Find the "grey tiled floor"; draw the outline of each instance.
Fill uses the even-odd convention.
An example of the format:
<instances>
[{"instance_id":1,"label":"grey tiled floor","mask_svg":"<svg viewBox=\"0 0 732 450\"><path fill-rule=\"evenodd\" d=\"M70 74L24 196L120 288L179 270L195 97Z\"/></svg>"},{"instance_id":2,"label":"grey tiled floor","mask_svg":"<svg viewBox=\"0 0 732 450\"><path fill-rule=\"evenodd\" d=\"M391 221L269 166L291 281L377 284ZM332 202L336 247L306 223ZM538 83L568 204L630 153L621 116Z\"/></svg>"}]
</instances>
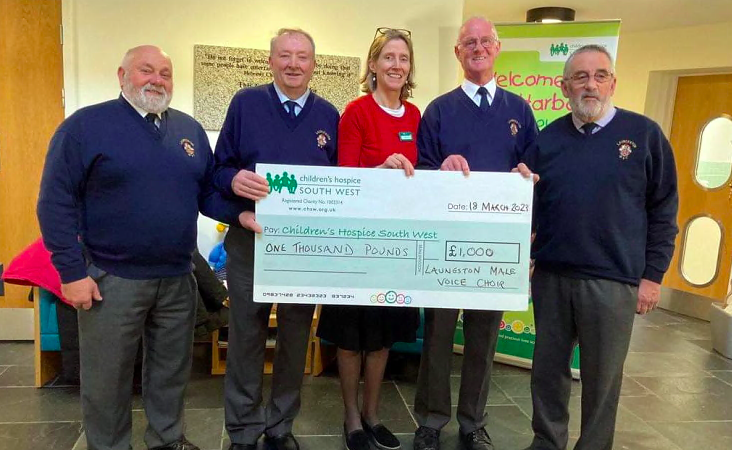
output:
<instances>
[{"instance_id":1,"label":"grey tiled floor","mask_svg":"<svg viewBox=\"0 0 732 450\"><path fill-rule=\"evenodd\" d=\"M646 317L637 317L630 351L625 368L625 376L617 422L615 449L698 449L719 450L732 448L732 362L711 351L708 323L659 310ZM81 421L78 389L73 387L33 388L32 344L0 342L0 450L28 450L32 449L79 450L86 448ZM498 450L520 450L531 442L529 371L495 363L487 410L490 416L488 429ZM337 377L332 368L320 377L305 377L302 395L302 411L295 424L294 430L304 450L342 449L342 409ZM227 449L229 443L223 426L223 377L208 376L210 353L206 346L195 347L194 372L187 392L186 407L187 436L204 450ZM411 448L415 424L411 413L419 358L413 355L393 355L383 387L381 418L401 439L405 450ZM570 444L575 442L579 432L581 383L576 382L570 404ZM145 423L140 399L135 397L133 443L135 449L145 449L142 439ZM457 425L454 420L442 432L442 447L447 450L459 449ZM461 356L453 357L453 404L457 401Z\"/></svg>"}]
</instances>

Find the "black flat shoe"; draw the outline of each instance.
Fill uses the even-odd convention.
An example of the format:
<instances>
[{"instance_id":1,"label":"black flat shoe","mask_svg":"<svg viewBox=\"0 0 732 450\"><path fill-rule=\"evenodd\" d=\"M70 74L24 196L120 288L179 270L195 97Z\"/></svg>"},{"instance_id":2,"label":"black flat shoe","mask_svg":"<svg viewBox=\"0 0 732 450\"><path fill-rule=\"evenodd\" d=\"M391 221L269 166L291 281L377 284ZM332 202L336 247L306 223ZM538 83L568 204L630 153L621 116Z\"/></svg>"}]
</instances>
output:
<instances>
[{"instance_id":1,"label":"black flat shoe","mask_svg":"<svg viewBox=\"0 0 732 450\"><path fill-rule=\"evenodd\" d=\"M371 426L362 418L361 419L362 425L364 430L374 445L381 450L397 450L401 448L401 444L397 437L381 423Z\"/></svg>"},{"instance_id":2,"label":"black flat shoe","mask_svg":"<svg viewBox=\"0 0 732 450\"><path fill-rule=\"evenodd\" d=\"M345 423L344 424L344 438L345 446L346 450L370 450L371 448L370 444L369 437L366 432L362 429L358 429L348 433Z\"/></svg>"}]
</instances>

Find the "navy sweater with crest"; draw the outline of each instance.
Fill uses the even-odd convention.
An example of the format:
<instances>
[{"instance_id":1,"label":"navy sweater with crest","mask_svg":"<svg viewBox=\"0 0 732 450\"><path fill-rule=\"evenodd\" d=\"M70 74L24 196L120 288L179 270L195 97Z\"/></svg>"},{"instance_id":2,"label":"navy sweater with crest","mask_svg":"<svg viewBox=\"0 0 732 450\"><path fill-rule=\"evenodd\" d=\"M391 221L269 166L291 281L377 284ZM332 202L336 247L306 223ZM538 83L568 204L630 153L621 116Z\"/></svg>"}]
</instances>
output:
<instances>
[{"instance_id":1,"label":"navy sweater with crest","mask_svg":"<svg viewBox=\"0 0 732 450\"><path fill-rule=\"evenodd\" d=\"M215 150L215 185L231 204L237 205L239 211L254 211L254 202L237 196L232 192L231 183L237 172L242 169L254 171L257 163L327 166L334 166L337 162L337 135L339 114L336 108L313 92L308 95L305 105L294 120L290 119L279 99L273 85L269 84L240 90L235 94L230 104ZM238 214L230 214L231 208L204 213L215 219L239 227Z\"/></svg>"},{"instance_id":2,"label":"navy sweater with crest","mask_svg":"<svg viewBox=\"0 0 732 450\"><path fill-rule=\"evenodd\" d=\"M536 137L538 130L531 108L523 98L498 87L494 99L487 112L483 112L465 93L461 87L457 88L433 100L425 110L418 130L418 168L438 169L446 158L453 154L459 154L466 158L471 170L507 172L514 168L521 160L525 151Z\"/></svg>"},{"instance_id":3,"label":"navy sweater with crest","mask_svg":"<svg viewBox=\"0 0 732 450\"><path fill-rule=\"evenodd\" d=\"M541 177L535 192L533 222L536 234L531 253L538 267L576 278L602 278L637 285L642 278L660 283L672 257L675 237L678 231L676 220L678 205L676 170L671 146L656 123L641 115L619 108L611 122L589 137L576 130L570 113L548 125L525 155L526 164Z\"/></svg>"},{"instance_id":4,"label":"navy sweater with crest","mask_svg":"<svg viewBox=\"0 0 732 450\"><path fill-rule=\"evenodd\" d=\"M52 252L52 261L65 284L87 277L87 259L99 268L116 276L133 279L148 279L178 276L192 272L191 255L195 248L199 207L226 210L231 206L219 200L212 188L213 155L203 128L192 117L171 108L163 113L159 132L121 96L117 99L80 109L65 120L56 131L50 143L43 174L37 210L45 246Z\"/></svg>"}]
</instances>

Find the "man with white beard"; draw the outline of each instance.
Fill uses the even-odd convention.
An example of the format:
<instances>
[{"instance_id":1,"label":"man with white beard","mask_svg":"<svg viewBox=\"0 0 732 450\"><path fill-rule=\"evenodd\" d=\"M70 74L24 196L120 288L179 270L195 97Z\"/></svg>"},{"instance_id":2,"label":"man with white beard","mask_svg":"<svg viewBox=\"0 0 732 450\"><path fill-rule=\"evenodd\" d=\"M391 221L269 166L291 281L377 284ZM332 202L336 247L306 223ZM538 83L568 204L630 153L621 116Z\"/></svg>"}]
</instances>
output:
<instances>
[{"instance_id":1,"label":"man with white beard","mask_svg":"<svg viewBox=\"0 0 732 450\"><path fill-rule=\"evenodd\" d=\"M141 339L144 347L143 378L143 400L148 422L144 441L151 450L198 450L183 435L184 389L189 378L196 303L196 284L192 274L192 254L195 249L199 208L217 201L210 182L214 159L204 129L192 117L168 107L173 91L171 58L156 46L140 46L127 51L117 72L122 92L118 99L80 109L61 124L51 140L43 174L38 206L38 216L45 245L52 253L52 261L61 276L63 297L78 310L81 368L81 399L88 450L126 450L130 449L133 366Z\"/></svg>"},{"instance_id":2,"label":"man with white beard","mask_svg":"<svg viewBox=\"0 0 732 450\"><path fill-rule=\"evenodd\" d=\"M673 255L678 203L676 173L671 146L656 123L641 115L614 107L611 100L616 84L611 55L602 46L588 45L576 50L565 63L562 92L569 100L573 112L558 119L543 130L525 156L525 163L542 177L536 185L533 223L536 234L532 247L535 269L532 280L532 291L537 335L532 371L533 429L535 434L530 450L565 450L568 441L569 401L571 386L570 361L575 344L579 341L582 382L581 433L574 450L611 450L624 364L628 350L635 313L646 314L655 308L659 299L661 282Z\"/></svg>"}]
</instances>

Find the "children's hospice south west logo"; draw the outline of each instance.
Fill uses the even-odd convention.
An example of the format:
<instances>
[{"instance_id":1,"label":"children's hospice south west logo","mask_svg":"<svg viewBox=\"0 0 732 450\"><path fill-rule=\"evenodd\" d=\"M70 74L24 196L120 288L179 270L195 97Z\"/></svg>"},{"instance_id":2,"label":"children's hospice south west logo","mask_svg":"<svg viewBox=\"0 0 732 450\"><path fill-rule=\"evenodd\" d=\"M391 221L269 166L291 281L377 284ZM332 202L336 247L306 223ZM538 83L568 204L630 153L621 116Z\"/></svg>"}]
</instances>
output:
<instances>
[{"instance_id":1,"label":"children's hospice south west logo","mask_svg":"<svg viewBox=\"0 0 732 450\"><path fill-rule=\"evenodd\" d=\"M562 43L555 44L551 44L550 51L550 56L555 56L560 55L567 56L569 52L569 47L566 43L562 42Z\"/></svg>"},{"instance_id":2,"label":"children's hospice south west logo","mask_svg":"<svg viewBox=\"0 0 732 450\"><path fill-rule=\"evenodd\" d=\"M267 172L266 175L266 179L269 184L269 193L275 192L280 193L282 192L283 188L292 195L296 192L297 185L296 176L293 174L289 174L285 170L281 175L277 174L273 178L271 173Z\"/></svg>"}]
</instances>

